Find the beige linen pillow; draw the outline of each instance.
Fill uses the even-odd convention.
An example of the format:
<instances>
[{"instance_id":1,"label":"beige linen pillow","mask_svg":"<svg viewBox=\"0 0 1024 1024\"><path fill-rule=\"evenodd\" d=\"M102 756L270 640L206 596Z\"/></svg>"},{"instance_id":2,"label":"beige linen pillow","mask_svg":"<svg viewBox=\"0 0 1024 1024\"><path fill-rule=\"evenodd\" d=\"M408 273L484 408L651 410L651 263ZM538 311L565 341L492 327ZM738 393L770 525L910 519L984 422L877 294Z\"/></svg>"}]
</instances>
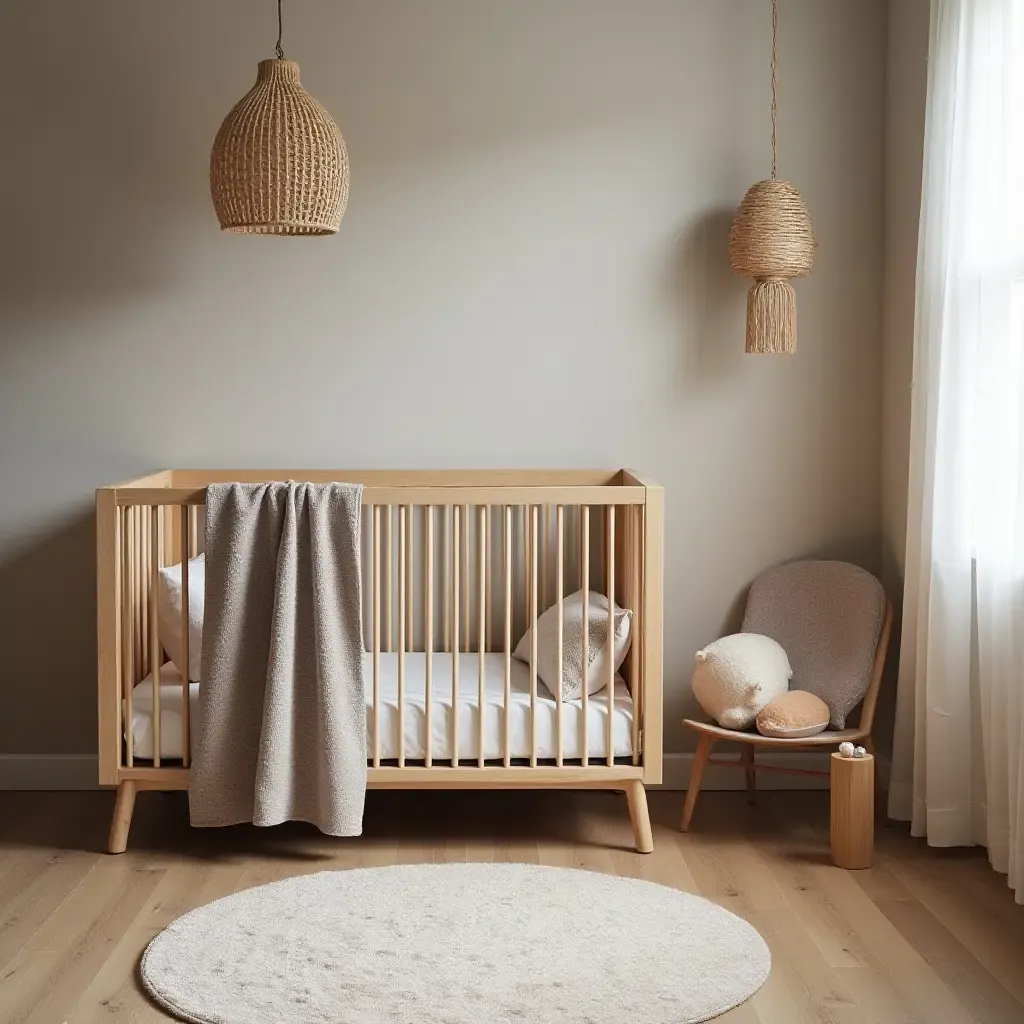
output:
<instances>
[{"instance_id":1,"label":"beige linen pillow","mask_svg":"<svg viewBox=\"0 0 1024 1024\"><path fill-rule=\"evenodd\" d=\"M582 659L583 617L583 591L581 590L563 599L563 653L562 700L581 699L584 674ZM588 668L586 674L588 695L598 692L607 685L609 673L608 654L608 600L606 595L590 592L588 599ZM539 618L537 624L537 674L552 694L556 693L558 682L557 606L551 606ZM629 651L632 611L614 606L613 669L617 671ZM530 665L532 631L528 629L514 651L514 657Z\"/></svg>"},{"instance_id":2,"label":"beige linen pillow","mask_svg":"<svg viewBox=\"0 0 1024 1024\"><path fill-rule=\"evenodd\" d=\"M160 641L167 654L179 671L183 672L182 603L183 595L181 563L159 569L156 580L158 620ZM200 681L200 674L205 606L205 553L188 560L189 604L189 657L188 676L191 681Z\"/></svg>"}]
</instances>

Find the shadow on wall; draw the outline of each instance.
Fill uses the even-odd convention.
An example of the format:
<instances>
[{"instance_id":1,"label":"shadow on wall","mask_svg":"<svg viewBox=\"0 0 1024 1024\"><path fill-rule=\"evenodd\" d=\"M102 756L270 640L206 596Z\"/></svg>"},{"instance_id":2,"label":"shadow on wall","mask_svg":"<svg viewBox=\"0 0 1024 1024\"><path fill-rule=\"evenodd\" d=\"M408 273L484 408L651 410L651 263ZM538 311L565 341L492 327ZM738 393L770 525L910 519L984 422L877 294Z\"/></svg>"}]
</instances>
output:
<instances>
[{"instance_id":1,"label":"shadow on wall","mask_svg":"<svg viewBox=\"0 0 1024 1024\"><path fill-rule=\"evenodd\" d=\"M679 360L674 375L676 385L687 391L715 384L731 385L741 368L744 355L742 344L736 345L737 310L745 308L744 294L748 284L731 271L728 256L728 238L735 210L731 208L714 208L705 212L682 231L666 264L666 276L661 286L662 300L669 306L677 323L681 324L688 343L678 346Z\"/></svg>"},{"instance_id":2,"label":"shadow on wall","mask_svg":"<svg viewBox=\"0 0 1024 1024\"><path fill-rule=\"evenodd\" d=\"M900 561L888 543L883 542L881 578L894 608L893 630L876 715L875 736L881 753L891 758L893 745L896 711L896 700L901 642L903 594L904 586L903 572Z\"/></svg>"},{"instance_id":3,"label":"shadow on wall","mask_svg":"<svg viewBox=\"0 0 1024 1024\"><path fill-rule=\"evenodd\" d=\"M0 675L0 706L4 708L5 734L10 738L4 754L38 753L41 748L71 753L93 753L95 744L81 751L82 738L95 736L96 679L95 520L92 510L84 510L20 550L0 553L0 650L4 650L4 667Z\"/></svg>"}]
</instances>

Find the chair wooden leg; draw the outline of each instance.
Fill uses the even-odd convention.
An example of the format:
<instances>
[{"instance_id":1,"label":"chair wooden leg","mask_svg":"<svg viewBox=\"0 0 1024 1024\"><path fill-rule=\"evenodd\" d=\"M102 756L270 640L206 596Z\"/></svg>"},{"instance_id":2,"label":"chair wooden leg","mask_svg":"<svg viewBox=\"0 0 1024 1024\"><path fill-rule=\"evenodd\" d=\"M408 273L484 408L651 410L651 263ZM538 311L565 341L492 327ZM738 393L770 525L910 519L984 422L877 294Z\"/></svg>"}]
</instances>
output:
<instances>
[{"instance_id":1,"label":"chair wooden leg","mask_svg":"<svg viewBox=\"0 0 1024 1024\"><path fill-rule=\"evenodd\" d=\"M745 769L748 803L752 804L756 803L756 772L754 764L754 758L755 754L754 747L750 744L744 744L741 753L741 762Z\"/></svg>"},{"instance_id":2,"label":"chair wooden leg","mask_svg":"<svg viewBox=\"0 0 1024 1024\"><path fill-rule=\"evenodd\" d=\"M119 854L125 852L133 813L137 787L137 783L133 780L121 781L118 787L108 843L108 851L112 854Z\"/></svg>"},{"instance_id":3,"label":"chair wooden leg","mask_svg":"<svg viewBox=\"0 0 1024 1024\"><path fill-rule=\"evenodd\" d=\"M716 739L704 733L700 739L696 753L685 801L681 827L681 831L687 832L690 825L700 788L702 777Z\"/></svg>"},{"instance_id":4,"label":"chair wooden leg","mask_svg":"<svg viewBox=\"0 0 1024 1024\"><path fill-rule=\"evenodd\" d=\"M648 854L653 852L653 837L645 788L641 780L633 780L627 785L626 792L627 799L637 853Z\"/></svg>"}]
</instances>

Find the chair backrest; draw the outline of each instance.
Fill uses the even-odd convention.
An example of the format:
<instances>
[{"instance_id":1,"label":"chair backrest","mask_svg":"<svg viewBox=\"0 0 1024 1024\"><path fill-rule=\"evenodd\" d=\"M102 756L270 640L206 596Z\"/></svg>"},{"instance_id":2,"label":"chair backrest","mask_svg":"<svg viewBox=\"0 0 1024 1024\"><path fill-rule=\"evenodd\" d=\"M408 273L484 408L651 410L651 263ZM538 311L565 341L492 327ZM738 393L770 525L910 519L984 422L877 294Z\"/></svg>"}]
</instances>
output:
<instances>
[{"instance_id":1,"label":"chair backrest","mask_svg":"<svg viewBox=\"0 0 1024 1024\"><path fill-rule=\"evenodd\" d=\"M846 717L864 700L860 728L870 730L884 656L883 643L888 641L889 610L883 587L875 577L860 567L837 561L797 561L768 570L754 581L748 598L742 631L764 634L776 640L787 652L793 671L790 689L810 691L823 699L830 709L830 728L843 729L846 725Z\"/></svg>"}]
</instances>

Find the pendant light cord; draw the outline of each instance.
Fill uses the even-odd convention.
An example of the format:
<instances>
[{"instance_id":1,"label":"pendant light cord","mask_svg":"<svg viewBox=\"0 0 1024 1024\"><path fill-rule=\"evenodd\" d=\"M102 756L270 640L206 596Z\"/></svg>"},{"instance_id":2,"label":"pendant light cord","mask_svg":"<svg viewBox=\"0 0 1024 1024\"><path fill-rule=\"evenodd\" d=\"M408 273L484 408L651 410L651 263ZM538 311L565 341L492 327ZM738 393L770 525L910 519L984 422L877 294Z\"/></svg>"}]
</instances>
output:
<instances>
[{"instance_id":1,"label":"pendant light cord","mask_svg":"<svg viewBox=\"0 0 1024 1024\"><path fill-rule=\"evenodd\" d=\"M772 157L771 180L776 180L777 174L777 46L778 20L778 5L777 0L772 0L772 45L771 68L771 139Z\"/></svg>"},{"instance_id":2,"label":"pendant light cord","mask_svg":"<svg viewBox=\"0 0 1024 1024\"><path fill-rule=\"evenodd\" d=\"M282 22L282 0L277 0L278 24L278 34L276 46L276 55L278 60L283 60L285 56L282 46L283 23Z\"/></svg>"}]
</instances>

